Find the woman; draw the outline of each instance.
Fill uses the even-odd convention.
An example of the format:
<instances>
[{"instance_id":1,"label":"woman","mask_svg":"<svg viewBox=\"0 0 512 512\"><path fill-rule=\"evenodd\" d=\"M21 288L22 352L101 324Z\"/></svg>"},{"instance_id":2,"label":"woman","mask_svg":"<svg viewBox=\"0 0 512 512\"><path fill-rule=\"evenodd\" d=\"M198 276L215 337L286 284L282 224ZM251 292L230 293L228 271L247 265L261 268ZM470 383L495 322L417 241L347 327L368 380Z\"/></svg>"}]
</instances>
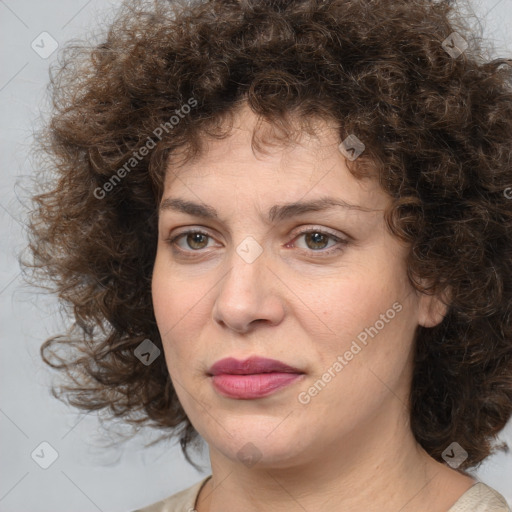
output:
<instances>
[{"instance_id":1,"label":"woman","mask_svg":"<svg viewBox=\"0 0 512 512\"><path fill-rule=\"evenodd\" d=\"M270 510L418 512L437 511L510 510L500 494L467 473L495 450L494 441L512 413L512 203L507 192L512 182L512 67L503 59L485 60L481 46L449 3L396 0L205 0L182 4L126 2L103 43L92 50L74 48L52 80L55 108L43 148L52 155L52 189L35 197L31 245L34 269L51 279L62 300L73 307L75 322L67 334L47 340L41 349L44 360L70 377L64 392L73 405L86 409L107 408L113 415L178 435L188 461L187 446L203 438L209 445L212 475L186 490L140 510L145 512Z\"/></svg>"}]
</instances>

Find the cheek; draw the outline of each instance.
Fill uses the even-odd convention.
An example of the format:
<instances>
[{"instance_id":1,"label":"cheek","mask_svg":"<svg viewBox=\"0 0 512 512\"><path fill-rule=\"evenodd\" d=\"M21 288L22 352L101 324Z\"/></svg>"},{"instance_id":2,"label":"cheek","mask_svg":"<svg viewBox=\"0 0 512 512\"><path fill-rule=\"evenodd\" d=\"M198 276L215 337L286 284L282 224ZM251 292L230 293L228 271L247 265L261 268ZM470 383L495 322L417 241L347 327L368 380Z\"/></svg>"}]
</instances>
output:
<instances>
[{"instance_id":1,"label":"cheek","mask_svg":"<svg viewBox=\"0 0 512 512\"><path fill-rule=\"evenodd\" d=\"M184 318L185 312L192 308L194 299L198 289L196 285L192 286L188 283L184 281L179 272L169 264L165 255L165 250L159 245L153 270L152 283L152 295L153 307L157 323L162 336L174 327L179 322L180 318Z\"/></svg>"},{"instance_id":2,"label":"cheek","mask_svg":"<svg viewBox=\"0 0 512 512\"><path fill-rule=\"evenodd\" d=\"M166 359L170 351L174 351L178 348L177 344L171 340L175 339L175 332L180 328L180 318L183 317L183 310L186 306L186 296L183 300L183 287L180 287L172 272L166 265L163 259L157 252L157 257L155 261L152 280L152 295L153 307L158 329L161 337L166 357Z\"/></svg>"},{"instance_id":3,"label":"cheek","mask_svg":"<svg viewBox=\"0 0 512 512\"><path fill-rule=\"evenodd\" d=\"M153 309L160 334L169 371L173 374L180 371L196 358L199 349L197 345L202 324L204 324L206 311L212 306L208 304L208 290L212 288L200 279L192 279L179 273L162 258L157 255L154 266L152 282L152 291Z\"/></svg>"},{"instance_id":4,"label":"cheek","mask_svg":"<svg viewBox=\"0 0 512 512\"><path fill-rule=\"evenodd\" d=\"M332 391L339 386L351 390L355 397L359 397L365 388L369 390L382 385L376 379L375 374L387 382L391 382L400 375L408 363L416 326L413 321L414 317L414 303L403 280L389 272L371 272L366 268L366 272L355 274L324 289L328 292L310 299L316 301L317 315L310 313L302 317L303 327L312 337L314 357L319 363L315 369L318 376L329 370L337 375ZM343 366L343 370L337 372L333 367L337 362ZM337 356L343 357L341 364Z\"/></svg>"},{"instance_id":5,"label":"cheek","mask_svg":"<svg viewBox=\"0 0 512 512\"><path fill-rule=\"evenodd\" d=\"M158 328L163 342L165 343L166 334L172 327L176 320L177 313L176 308L177 304L175 292L172 281L168 278L164 272L160 271L158 264L155 264L152 281L152 296L153 308Z\"/></svg>"},{"instance_id":6,"label":"cheek","mask_svg":"<svg viewBox=\"0 0 512 512\"><path fill-rule=\"evenodd\" d=\"M380 319L380 315L390 310L388 317L396 316L392 307L395 302L400 302L405 293L390 277L385 284L381 284L382 275L378 276L367 271L363 274L352 272L350 276L340 279L339 277L325 284L320 289L314 287L304 294L303 302L307 305L312 305L307 315L311 324L308 330L312 329L314 323L317 330L319 324L326 337L343 338L353 337Z\"/></svg>"}]
</instances>

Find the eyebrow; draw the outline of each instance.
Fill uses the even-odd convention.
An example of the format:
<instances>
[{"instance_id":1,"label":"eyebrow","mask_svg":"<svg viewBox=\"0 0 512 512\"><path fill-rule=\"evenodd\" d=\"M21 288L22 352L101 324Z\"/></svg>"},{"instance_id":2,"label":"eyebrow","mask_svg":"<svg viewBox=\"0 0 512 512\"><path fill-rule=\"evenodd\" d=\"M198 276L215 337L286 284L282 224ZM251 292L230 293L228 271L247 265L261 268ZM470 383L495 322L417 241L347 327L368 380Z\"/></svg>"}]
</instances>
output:
<instances>
[{"instance_id":1,"label":"eyebrow","mask_svg":"<svg viewBox=\"0 0 512 512\"><path fill-rule=\"evenodd\" d=\"M328 197L324 197L316 200L308 201L302 201L275 205L270 208L267 215L269 221L272 223L310 212L319 211L323 211L336 208L340 208L365 212L375 212L381 210L367 208L359 205L354 205L337 198ZM159 209L161 211L171 210L208 219L212 219L219 220L218 212L211 206L182 199L176 198L167 198L161 202Z\"/></svg>"}]
</instances>

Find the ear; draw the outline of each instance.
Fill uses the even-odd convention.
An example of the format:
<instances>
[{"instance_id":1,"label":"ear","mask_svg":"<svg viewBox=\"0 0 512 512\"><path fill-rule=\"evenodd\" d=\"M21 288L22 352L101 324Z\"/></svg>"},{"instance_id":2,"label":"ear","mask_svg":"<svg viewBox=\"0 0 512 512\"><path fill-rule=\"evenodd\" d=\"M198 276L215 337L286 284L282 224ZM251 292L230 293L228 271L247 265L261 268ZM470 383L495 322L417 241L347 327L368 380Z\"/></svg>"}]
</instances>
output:
<instances>
[{"instance_id":1,"label":"ear","mask_svg":"<svg viewBox=\"0 0 512 512\"><path fill-rule=\"evenodd\" d=\"M451 298L451 288L446 288L442 293L435 295L420 294L418 317L418 323L424 327L430 328L440 324L448 312Z\"/></svg>"}]
</instances>

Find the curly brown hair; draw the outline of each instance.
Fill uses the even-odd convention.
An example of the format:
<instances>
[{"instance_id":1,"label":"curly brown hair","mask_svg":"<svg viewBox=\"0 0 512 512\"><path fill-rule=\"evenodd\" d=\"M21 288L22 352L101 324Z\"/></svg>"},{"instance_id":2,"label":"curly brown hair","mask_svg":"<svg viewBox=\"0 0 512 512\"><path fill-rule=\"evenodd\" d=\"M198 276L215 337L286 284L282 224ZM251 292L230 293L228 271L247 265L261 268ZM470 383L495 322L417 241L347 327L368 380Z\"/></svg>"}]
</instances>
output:
<instances>
[{"instance_id":1,"label":"curly brown hair","mask_svg":"<svg viewBox=\"0 0 512 512\"><path fill-rule=\"evenodd\" d=\"M225 137L224 123L243 103L290 138L316 118L336 120L341 140L354 133L367 147L358 159L347 163L354 177L374 176L394 201L385 218L390 233L410 244L407 276L418 291L431 294L450 290L448 314L437 327L416 329L416 355L410 402L411 427L417 441L436 461L454 439L469 453L461 469L477 465L495 449L493 442L512 414L512 201L508 192L512 183L512 67L506 59L489 58L482 39L450 2L415 0L207 0L187 2L125 1L100 45L71 44L63 51L57 70L51 72L52 113L38 145L47 156L37 183L48 188L34 195L29 247L33 259L28 264L41 286L43 282L72 310L73 320L67 333L50 338L41 346L43 361L67 375L64 387L52 394L83 410L103 409L133 425L155 427L169 437L178 434L183 451L199 437L179 402L162 356L146 367L133 352L146 337L163 350L152 307L151 278L156 251L158 211L168 157L179 148L186 149L186 160L200 153L204 136Z\"/></svg>"}]
</instances>

